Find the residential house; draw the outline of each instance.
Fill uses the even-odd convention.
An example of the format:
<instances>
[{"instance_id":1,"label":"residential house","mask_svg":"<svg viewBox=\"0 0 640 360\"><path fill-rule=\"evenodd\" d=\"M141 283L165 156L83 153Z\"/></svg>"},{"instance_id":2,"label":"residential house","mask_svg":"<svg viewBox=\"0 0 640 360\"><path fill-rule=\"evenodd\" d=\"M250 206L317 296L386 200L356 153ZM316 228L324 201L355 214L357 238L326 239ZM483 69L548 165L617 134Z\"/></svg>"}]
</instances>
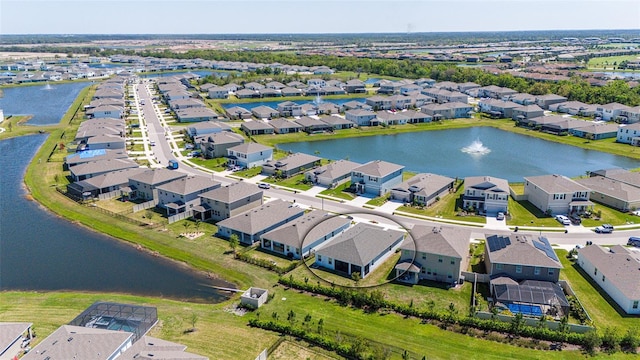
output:
<instances>
[{"instance_id":1,"label":"residential house","mask_svg":"<svg viewBox=\"0 0 640 360\"><path fill-rule=\"evenodd\" d=\"M305 178L313 183L329 187L335 187L351 179L351 172L362 164L357 163L342 159L341 159L308 171L305 174Z\"/></svg>"},{"instance_id":2,"label":"residential house","mask_svg":"<svg viewBox=\"0 0 640 360\"><path fill-rule=\"evenodd\" d=\"M109 159L88 162L76 165L69 169L71 178L75 181L79 181L87 179L107 173L131 168L138 168L139 166L136 162L127 158L113 158Z\"/></svg>"},{"instance_id":3,"label":"residential house","mask_svg":"<svg viewBox=\"0 0 640 360\"><path fill-rule=\"evenodd\" d=\"M119 118L123 117L124 113L124 108L120 106L112 105L101 105L87 110L86 113L90 118Z\"/></svg>"},{"instance_id":4,"label":"residential house","mask_svg":"<svg viewBox=\"0 0 640 360\"><path fill-rule=\"evenodd\" d=\"M462 83L458 84L458 88L457 90L463 93L467 94L467 92L473 89L476 89L481 87L480 85L472 82L464 82L466 83Z\"/></svg>"},{"instance_id":5,"label":"residential house","mask_svg":"<svg viewBox=\"0 0 640 360\"><path fill-rule=\"evenodd\" d=\"M581 213L592 207L593 203L589 201L591 190L577 182L565 176L555 174L549 175L524 177L525 183L524 194L527 198L527 200L543 212L550 215L563 214Z\"/></svg>"},{"instance_id":6,"label":"residential house","mask_svg":"<svg viewBox=\"0 0 640 360\"><path fill-rule=\"evenodd\" d=\"M278 176L284 178L288 178L306 170L312 169L320 164L321 158L303 153L295 153L276 161L270 159L263 164L262 172L267 175Z\"/></svg>"},{"instance_id":7,"label":"residential house","mask_svg":"<svg viewBox=\"0 0 640 360\"><path fill-rule=\"evenodd\" d=\"M148 336L144 336L139 339L118 358L120 360L141 360L147 358L157 360L173 360L177 359L188 360L208 360L209 358L192 353L186 352L186 346L181 344L171 342L161 339Z\"/></svg>"},{"instance_id":8,"label":"residential house","mask_svg":"<svg viewBox=\"0 0 640 360\"><path fill-rule=\"evenodd\" d=\"M352 79L347 81L344 87L344 90L348 93L364 93L366 92L365 83L360 80L356 79Z\"/></svg>"},{"instance_id":9,"label":"residential house","mask_svg":"<svg viewBox=\"0 0 640 360\"><path fill-rule=\"evenodd\" d=\"M399 281L416 284L421 280L428 280L449 283L457 283L461 278L461 272L467 269L469 262L469 246L472 232L464 228L442 227L435 227L423 225L416 225L411 229L410 236L405 239L401 246L401 256L395 269Z\"/></svg>"},{"instance_id":10,"label":"residential house","mask_svg":"<svg viewBox=\"0 0 640 360\"><path fill-rule=\"evenodd\" d=\"M103 194L119 190L128 186L129 181L129 177L139 174L145 171L143 168L130 168L128 169L114 171L92 177L85 180L74 182L67 185L67 192L72 195L79 198L94 198L101 194Z\"/></svg>"},{"instance_id":11,"label":"residential house","mask_svg":"<svg viewBox=\"0 0 640 360\"><path fill-rule=\"evenodd\" d=\"M266 89L267 88L275 90L280 90L286 87L287 86L277 81L272 81L265 84Z\"/></svg>"},{"instance_id":12,"label":"residential house","mask_svg":"<svg viewBox=\"0 0 640 360\"><path fill-rule=\"evenodd\" d=\"M258 120L256 121L246 121L241 124L241 130L249 136L254 135L273 134L275 129L263 121Z\"/></svg>"},{"instance_id":13,"label":"residential house","mask_svg":"<svg viewBox=\"0 0 640 360\"><path fill-rule=\"evenodd\" d=\"M640 187L626 182L601 176L593 176L576 180L576 182L591 190L590 200L596 201L609 207L617 209L623 212L628 212L640 208Z\"/></svg>"},{"instance_id":14,"label":"residential house","mask_svg":"<svg viewBox=\"0 0 640 360\"><path fill-rule=\"evenodd\" d=\"M272 160L273 156L273 148L263 145L257 143L249 142L227 149L228 164L238 166L244 168L252 168L256 166L260 166L267 162Z\"/></svg>"},{"instance_id":15,"label":"residential house","mask_svg":"<svg viewBox=\"0 0 640 360\"><path fill-rule=\"evenodd\" d=\"M190 98L188 99L182 99L172 100L168 102L169 107L174 110L176 111L178 110L182 110L192 108L206 108L206 105L201 101L196 99L192 99Z\"/></svg>"},{"instance_id":16,"label":"residential house","mask_svg":"<svg viewBox=\"0 0 640 360\"><path fill-rule=\"evenodd\" d=\"M302 126L295 122L287 120L283 118L278 118L271 120L268 124L274 128L274 132L278 134L294 133L302 130Z\"/></svg>"},{"instance_id":17,"label":"residential house","mask_svg":"<svg viewBox=\"0 0 640 360\"><path fill-rule=\"evenodd\" d=\"M514 94L511 94L506 96L501 100L510 101L520 105L529 105L536 104L536 97L533 95L528 94L524 93L518 93Z\"/></svg>"},{"instance_id":18,"label":"residential house","mask_svg":"<svg viewBox=\"0 0 640 360\"><path fill-rule=\"evenodd\" d=\"M400 87L400 94L403 95L408 95L414 93L419 93L424 89L420 86L416 84L405 84Z\"/></svg>"},{"instance_id":19,"label":"residential house","mask_svg":"<svg viewBox=\"0 0 640 360\"><path fill-rule=\"evenodd\" d=\"M592 280L613 299L620 308L627 314L640 314L640 285L637 280L640 279L640 256L637 252L619 245L615 245L608 248L603 247L599 245L590 245L578 250L578 258L577 263Z\"/></svg>"},{"instance_id":20,"label":"residential house","mask_svg":"<svg viewBox=\"0 0 640 360\"><path fill-rule=\"evenodd\" d=\"M236 97L239 99L259 98L261 96L260 95L257 91L244 88L246 89L237 90L235 93Z\"/></svg>"},{"instance_id":21,"label":"residential house","mask_svg":"<svg viewBox=\"0 0 640 360\"><path fill-rule=\"evenodd\" d=\"M302 127L302 131L306 132L310 134L315 133L319 133L333 130L333 127L326 123L320 120L306 116L300 118L293 121L298 124Z\"/></svg>"},{"instance_id":22,"label":"residential house","mask_svg":"<svg viewBox=\"0 0 640 360\"><path fill-rule=\"evenodd\" d=\"M565 135L569 134L571 129L582 128L594 124L593 122L576 119L568 117L563 117L562 120L556 121L557 122L543 124L540 130L549 133L559 135Z\"/></svg>"},{"instance_id":23,"label":"residential house","mask_svg":"<svg viewBox=\"0 0 640 360\"><path fill-rule=\"evenodd\" d=\"M478 102L478 106L481 112L486 113L490 115L495 118L512 118L512 110L521 106L513 102L507 101L491 98L483 98Z\"/></svg>"},{"instance_id":24,"label":"residential house","mask_svg":"<svg viewBox=\"0 0 640 360\"><path fill-rule=\"evenodd\" d=\"M503 87L492 85L483 87L477 88L478 93L478 97L489 97L498 99L502 99L505 96L518 93L515 90Z\"/></svg>"},{"instance_id":25,"label":"residential house","mask_svg":"<svg viewBox=\"0 0 640 360\"><path fill-rule=\"evenodd\" d=\"M376 113L372 111L368 110L360 109L354 110L349 110L345 112L345 118L348 120L353 122L359 126L370 126L374 124L377 125L376 117Z\"/></svg>"},{"instance_id":26,"label":"residential house","mask_svg":"<svg viewBox=\"0 0 640 360\"><path fill-rule=\"evenodd\" d=\"M420 92L424 95L434 98L439 103L456 102L465 104L468 103L468 95L455 91L451 91L439 88L425 88Z\"/></svg>"},{"instance_id":27,"label":"residential house","mask_svg":"<svg viewBox=\"0 0 640 360\"><path fill-rule=\"evenodd\" d=\"M282 94L280 90L276 90L269 88L266 88L258 90L260 97L264 98L273 97L277 97L282 96Z\"/></svg>"},{"instance_id":28,"label":"residential house","mask_svg":"<svg viewBox=\"0 0 640 360\"><path fill-rule=\"evenodd\" d=\"M192 211L194 206L200 205L201 201L199 195L207 192L221 186L221 184L213 180L209 177L195 175L184 177L156 186L158 197L158 201L157 206L166 210L168 216L170 216L188 211Z\"/></svg>"},{"instance_id":29,"label":"residential house","mask_svg":"<svg viewBox=\"0 0 640 360\"><path fill-rule=\"evenodd\" d=\"M366 104L366 103L355 100L352 100L342 104L342 109L343 107L344 111L355 110L359 109L372 111L372 106Z\"/></svg>"},{"instance_id":30,"label":"residential house","mask_svg":"<svg viewBox=\"0 0 640 360\"><path fill-rule=\"evenodd\" d=\"M435 104L428 104L422 107L421 111L426 114L432 116L433 120L449 119L460 118L470 118L473 108L472 106L467 104L455 102L449 102L451 103Z\"/></svg>"},{"instance_id":31,"label":"residential house","mask_svg":"<svg viewBox=\"0 0 640 360\"><path fill-rule=\"evenodd\" d=\"M74 166L77 165L93 161L97 161L109 159L124 159L128 158L128 154L124 151L120 150L112 150L101 149L97 150L88 150L79 152L69 155L64 159L63 168L65 171Z\"/></svg>"},{"instance_id":32,"label":"residential house","mask_svg":"<svg viewBox=\"0 0 640 360\"><path fill-rule=\"evenodd\" d=\"M379 111L376 118L378 123L382 125L403 125L408 122L408 118L401 112Z\"/></svg>"},{"instance_id":33,"label":"residential house","mask_svg":"<svg viewBox=\"0 0 640 360\"><path fill-rule=\"evenodd\" d=\"M277 104L277 109L280 115L284 117L297 116L301 116L302 114L302 107L301 105L291 101L288 101Z\"/></svg>"},{"instance_id":34,"label":"residential house","mask_svg":"<svg viewBox=\"0 0 640 360\"><path fill-rule=\"evenodd\" d=\"M318 103L316 113L319 115L324 114L329 115L334 114L338 114L340 111L340 107L337 105L333 103L329 102L324 102L319 104Z\"/></svg>"},{"instance_id":35,"label":"residential house","mask_svg":"<svg viewBox=\"0 0 640 360\"><path fill-rule=\"evenodd\" d=\"M345 217L332 215L322 210L313 210L292 221L266 233L261 236L261 247L268 250L281 254L293 259L299 259L308 256L324 243L346 230L351 225L351 220Z\"/></svg>"},{"instance_id":36,"label":"residential house","mask_svg":"<svg viewBox=\"0 0 640 360\"><path fill-rule=\"evenodd\" d=\"M131 190L130 198L134 199L153 200L158 200L159 198L157 194L157 187L178 179L185 178L187 174L170 170L165 168L159 168L157 169L149 169L139 174L136 174L129 177L128 186Z\"/></svg>"},{"instance_id":37,"label":"residential house","mask_svg":"<svg viewBox=\"0 0 640 360\"><path fill-rule=\"evenodd\" d=\"M262 105L252 108L251 111L254 116L259 119L270 119L273 117L277 117L281 116L279 111L267 106Z\"/></svg>"},{"instance_id":38,"label":"residential house","mask_svg":"<svg viewBox=\"0 0 640 360\"><path fill-rule=\"evenodd\" d=\"M536 100L536 104L542 108L544 109L548 109L551 105L560 103L568 101L567 100L567 98L559 95L553 94L547 94L545 95L541 95L537 96Z\"/></svg>"},{"instance_id":39,"label":"residential house","mask_svg":"<svg viewBox=\"0 0 640 360\"><path fill-rule=\"evenodd\" d=\"M265 87L264 85L254 82L251 82L244 84L244 89L247 89L256 91L262 89L266 88Z\"/></svg>"},{"instance_id":40,"label":"residential house","mask_svg":"<svg viewBox=\"0 0 640 360\"><path fill-rule=\"evenodd\" d=\"M227 117L233 120L244 119L251 119L252 115L252 112L242 107L236 106L225 109L227 116Z\"/></svg>"},{"instance_id":41,"label":"residential house","mask_svg":"<svg viewBox=\"0 0 640 360\"><path fill-rule=\"evenodd\" d=\"M368 98L367 97L365 101L367 105L371 106L373 110L377 111L382 110L390 110L392 107L392 102L390 97L376 95Z\"/></svg>"},{"instance_id":42,"label":"residential house","mask_svg":"<svg viewBox=\"0 0 640 360\"><path fill-rule=\"evenodd\" d=\"M376 196L380 196L384 195L397 185L402 182L402 173L404 166L391 163L380 160L375 160L360 166L354 169L351 174L351 183L355 188L357 193L364 193Z\"/></svg>"},{"instance_id":43,"label":"residential house","mask_svg":"<svg viewBox=\"0 0 640 360\"><path fill-rule=\"evenodd\" d=\"M381 80L379 85L378 94L388 94L386 95L398 94L400 93L400 89L403 85L407 85L405 83L398 81Z\"/></svg>"},{"instance_id":44,"label":"residential house","mask_svg":"<svg viewBox=\"0 0 640 360\"><path fill-rule=\"evenodd\" d=\"M633 107L626 109L624 109L620 111L620 118L624 120L622 121L630 124L640 122L640 106L635 106L637 107Z\"/></svg>"},{"instance_id":45,"label":"residential house","mask_svg":"<svg viewBox=\"0 0 640 360\"><path fill-rule=\"evenodd\" d=\"M405 233L401 231L383 228L365 223L358 223L331 240L315 252L315 265L342 273L351 277L353 273L358 272L363 280L393 254L403 241Z\"/></svg>"},{"instance_id":46,"label":"residential house","mask_svg":"<svg viewBox=\"0 0 640 360\"><path fill-rule=\"evenodd\" d=\"M180 109L175 111L176 117L179 123L192 122L205 122L214 120L218 119L218 114L210 108L200 107L202 108L194 108Z\"/></svg>"},{"instance_id":47,"label":"residential house","mask_svg":"<svg viewBox=\"0 0 640 360\"><path fill-rule=\"evenodd\" d=\"M427 173L420 173L403 182L397 186L391 189L391 199L407 203L417 204L423 206L429 206L454 190L454 185L455 179L435 174Z\"/></svg>"},{"instance_id":48,"label":"residential house","mask_svg":"<svg viewBox=\"0 0 640 360\"><path fill-rule=\"evenodd\" d=\"M618 135L619 126L614 124L602 123L594 123L588 122L582 126L568 129L570 135L574 136L592 140L599 140L607 138L614 138Z\"/></svg>"},{"instance_id":49,"label":"residential house","mask_svg":"<svg viewBox=\"0 0 640 360\"><path fill-rule=\"evenodd\" d=\"M509 186L507 180L503 179L486 176L465 177L464 182L465 189L463 196L463 209L472 209L488 215L494 215L499 212L508 213L508 208Z\"/></svg>"},{"instance_id":50,"label":"residential house","mask_svg":"<svg viewBox=\"0 0 640 360\"><path fill-rule=\"evenodd\" d=\"M597 107L598 106L586 104L579 101L565 101L567 102L558 103L550 105L548 109L551 111L573 115L588 116L589 108L593 106L593 110L592 115Z\"/></svg>"},{"instance_id":51,"label":"residential house","mask_svg":"<svg viewBox=\"0 0 640 360\"><path fill-rule=\"evenodd\" d=\"M634 146L640 146L640 123L635 123L633 124L620 126L617 131L616 142L630 144Z\"/></svg>"},{"instance_id":52,"label":"residential house","mask_svg":"<svg viewBox=\"0 0 640 360\"><path fill-rule=\"evenodd\" d=\"M232 217L249 210L263 205L263 191L255 185L241 181L208 191L199 195L201 199L201 206L194 206L194 217L202 221L210 220L219 221Z\"/></svg>"},{"instance_id":53,"label":"residential house","mask_svg":"<svg viewBox=\"0 0 640 360\"><path fill-rule=\"evenodd\" d=\"M605 121L609 121L618 120L622 114L623 111L630 111L631 109L630 107L625 105L613 102L615 103L611 103L603 105L598 105L596 109L596 116L602 117L600 118Z\"/></svg>"},{"instance_id":54,"label":"residential house","mask_svg":"<svg viewBox=\"0 0 640 360\"><path fill-rule=\"evenodd\" d=\"M241 243L250 245L260 240L260 236L289 222L304 215L303 209L288 202L277 199L234 216L232 216L217 223L218 231L218 235L224 238L230 238L233 234L237 235Z\"/></svg>"},{"instance_id":55,"label":"residential house","mask_svg":"<svg viewBox=\"0 0 640 360\"><path fill-rule=\"evenodd\" d=\"M195 139L195 143L199 146L204 157L209 159L223 157L227 156L227 150L230 148L244 143L244 137L239 134L225 131L208 135L204 135Z\"/></svg>"},{"instance_id":56,"label":"residential house","mask_svg":"<svg viewBox=\"0 0 640 360\"><path fill-rule=\"evenodd\" d=\"M35 335L32 329L33 323L15 322L0 322L0 334L2 334L2 338L0 338L0 359L17 359L19 354L23 353L26 342L30 343Z\"/></svg>"},{"instance_id":57,"label":"residential house","mask_svg":"<svg viewBox=\"0 0 640 360\"><path fill-rule=\"evenodd\" d=\"M306 103L301 105L301 110L303 115L307 116L311 116L319 114L318 113L318 107L316 104L312 103Z\"/></svg>"},{"instance_id":58,"label":"residential house","mask_svg":"<svg viewBox=\"0 0 640 360\"><path fill-rule=\"evenodd\" d=\"M297 88L291 87L286 87L280 90L282 96L288 97L291 96L298 96L302 95L302 90Z\"/></svg>"},{"instance_id":59,"label":"residential house","mask_svg":"<svg viewBox=\"0 0 640 360\"><path fill-rule=\"evenodd\" d=\"M443 82L438 82L433 85L432 87L436 89L442 89L450 91L457 91L458 89L458 83L449 81L441 81Z\"/></svg>"},{"instance_id":60,"label":"residential house","mask_svg":"<svg viewBox=\"0 0 640 360\"><path fill-rule=\"evenodd\" d=\"M432 116L426 114L419 111L411 110L406 110L401 113L403 116L407 118L406 122L411 124L418 123L427 123L432 121Z\"/></svg>"},{"instance_id":61,"label":"residential house","mask_svg":"<svg viewBox=\"0 0 640 360\"><path fill-rule=\"evenodd\" d=\"M212 87L208 89L208 95L210 99L224 99L228 98L229 94L229 90L227 88L221 87L215 86L217 87Z\"/></svg>"},{"instance_id":62,"label":"residential house","mask_svg":"<svg viewBox=\"0 0 640 360\"><path fill-rule=\"evenodd\" d=\"M485 241L484 262L486 271L492 278L499 277L507 277L517 281L524 280L536 280L557 283L559 278L559 272L563 267L546 237L513 233L509 235L487 235Z\"/></svg>"},{"instance_id":63,"label":"residential house","mask_svg":"<svg viewBox=\"0 0 640 360\"><path fill-rule=\"evenodd\" d=\"M308 79L307 82L307 86L312 87L319 87L321 88L326 86L326 84L325 80L324 80L316 78L312 79Z\"/></svg>"},{"instance_id":64,"label":"residential house","mask_svg":"<svg viewBox=\"0 0 640 360\"><path fill-rule=\"evenodd\" d=\"M334 130L347 129L352 128L355 124L352 122L342 117L331 115L332 116L328 116L320 118L320 122L321 121L331 126Z\"/></svg>"},{"instance_id":65,"label":"residential house","mask_svg":"<svg viewBox=\"0 0 640 360\"><path fill-rule=\"evenodd\" d=\"M436 101L435 99L429 96L425 95L421 93L412 93L414 94L410 94L406 95L410 98L411 104L411 106L418 108Z\"/></svg>"},{"instance_id":66,"label":"residential house","mask_svg":"<svg viewBox=\"0 0 640 360\"><path fill-rule=\"evenodd\" d=\"M531 118L526 119L524 118L520 118L516 119L516 125L526 127L537 130L542 130L543 127L547 127L550 125L563 122L567 119L565 117L557 115L551 115L547 116L542 116Z\"/></svg>"},{"instance_id":67,"label":"residential house","mask_svg":"<svg viewBox=\"0 0 640 360\"><path fill-rule=\"evenodd\" d=\"M207 122L200 122L193 124L187 125L186 128L187 134L193 139L201 136L213 134L223 132L231 132L232 130L230 126L224 123L216 121L209 121Z\"/></svg>"},{"instance_id":68,"label":"residential house","mask_svg":"<svg viewBox=\"0 0 640 360\"><path fill-rule=\"evenodd\" d=\"M393 95L388 98L391 102L391 107L394 109L400 109L398 110L406 109L410 108L412 105L412 98L408 96L400 95Z\"/></svg>"},{"instance_id":69,"label":"residential house","mask_svg":"<svg viewBox=\"0 0 640 360\"><path fill-rule=\"evenodd\" d=\"M544 110L537 105L525 105L512 109L512 119L515 120L529 119L544 116Z\"/></svg>"}]
</instances>

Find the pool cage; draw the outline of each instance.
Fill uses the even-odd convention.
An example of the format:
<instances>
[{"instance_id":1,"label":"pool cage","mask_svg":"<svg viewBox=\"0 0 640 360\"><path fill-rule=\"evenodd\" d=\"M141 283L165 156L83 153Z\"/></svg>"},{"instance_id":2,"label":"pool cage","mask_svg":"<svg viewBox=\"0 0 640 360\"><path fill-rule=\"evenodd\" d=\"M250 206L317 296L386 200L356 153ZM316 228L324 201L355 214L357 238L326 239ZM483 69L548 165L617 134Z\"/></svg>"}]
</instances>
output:
<instances>
[{"instance_id":1,"label":"pool cage","mask_svg":"<svg viewBox=\"0 0 640 360\"><path fill-rule=\"evenodd\" d=\"M157 309L153 307L116 303L104 302L96 302L84 311L68 324L71 325L119 331L124 331L133 333L133 342L135 342L149 331L158 322Z\"/></svg>"},{"instance_id":2,"label":"pool cage","mask_svg":"<svg viewBox=\"0 0 640 360\"><path fill-rule=\"evenodd\" d=\"M538 317L542 315L548 315L554 318L560 318L569 312L569 304L561 287L557 284L544 281L526 280L519 283L511 284L491 284L494 305L499 307L508 309L512 313L520 313L526 316Z\"/></svg>"}]
</instances>

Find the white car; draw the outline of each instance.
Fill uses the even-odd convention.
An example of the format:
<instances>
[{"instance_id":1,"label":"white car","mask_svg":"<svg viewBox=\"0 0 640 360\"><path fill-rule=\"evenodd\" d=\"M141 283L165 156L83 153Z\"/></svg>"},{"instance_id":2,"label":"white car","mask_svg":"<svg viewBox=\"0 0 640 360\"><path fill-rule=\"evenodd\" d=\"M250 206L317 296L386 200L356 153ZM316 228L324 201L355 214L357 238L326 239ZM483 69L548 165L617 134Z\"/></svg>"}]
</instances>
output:
<instances>
[{"instance_id":1,"label":"white car","mask_svg":"<svg viewBox=\"0 0 640 360\"><path fill-rule=\"evenodd\" d=\"M571 225L571 221L570 220L567 216L563 215L556 215L556 217L555 217L557 221L564 225Z\"/></svg>"},{"instance_id":2,"label":"white car","mask_svg":"<svg viewBox=\"0 0 640 360\"><path fill-rule=\"evenodd\" d=\"M270 189L270 184L266 183L258 183L258 187L262 189Z\"/></svg>"}]
</instances>

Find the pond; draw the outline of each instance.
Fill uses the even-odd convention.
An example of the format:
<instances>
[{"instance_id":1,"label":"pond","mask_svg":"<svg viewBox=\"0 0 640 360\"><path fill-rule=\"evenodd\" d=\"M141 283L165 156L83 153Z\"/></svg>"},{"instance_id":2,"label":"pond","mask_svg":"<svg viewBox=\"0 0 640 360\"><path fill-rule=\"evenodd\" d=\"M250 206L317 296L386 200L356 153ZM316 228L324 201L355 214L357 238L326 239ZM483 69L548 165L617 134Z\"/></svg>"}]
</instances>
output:
<instances>
[{"instance_id":1,"label":"pond","mask_svg":"<svg viewBox=\"0 0 640 360\"><path fill-rule=\"evenodd\" d=\"M5 116L12 115L30 115L34 116L28 122L28 124L35 125L51 125L59 123L62 118L82 89L90 85L92 83L83 81L82 82L64 83L59 84L54 82L50 83L25 86L2 88L3 95L0 99L0 109L3 109Z\"/></svg>"},{"instance_id":2,"label":"pond","mask_svg":"<svg viewBox=\"0 0 640 360\"><path fill-rule=\"evenodd\" d=\"M471 128L430 131L307 142L289 143L277 145L280 149L313 154L319 152L319 156L330 159L343 159L348 157L352 161L363 163L377 158L406 166L406 170L418 172L429 172L454 177L460 177L488 175L506 179L511 182L522 182L524 176L551 174L559 174L571 177L583 175L588 171L611 167L634 168L640 166L640 161L629 158L580 148L488 127Z\"/></svg>"},{"instance_id":3,"label":"pond","mask_svg":"<svg viewBox=\"0 0 640 360\"><path fill-rule=\"evenodd\" d=\"M172 262L137 250L110 237L89 230L58 217L42 208L37 202L28 200L22 184L23 175L28 162L45 139L44 134L10 139L0 141L0 166L2 170L0 200L1 207L0 226L0 290L26 290L49 291L65 290L125 293L202 302L217 302L227 299L226 294L213 290L210 286L234 287L229 283L209 279L201 274L191 271Z\"/></svg>"}]
</instances>

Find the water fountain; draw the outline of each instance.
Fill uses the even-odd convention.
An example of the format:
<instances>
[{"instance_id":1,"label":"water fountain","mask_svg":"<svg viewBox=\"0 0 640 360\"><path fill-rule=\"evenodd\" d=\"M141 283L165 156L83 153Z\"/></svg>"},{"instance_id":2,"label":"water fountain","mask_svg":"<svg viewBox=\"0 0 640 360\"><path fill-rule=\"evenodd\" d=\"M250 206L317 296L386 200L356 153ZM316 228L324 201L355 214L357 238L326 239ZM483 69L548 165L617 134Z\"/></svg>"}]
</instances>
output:
<instances>
[{"instance_id":1,"label":"water fountain","mask_svg":"<svg viewBox=\"0 0 640 360\"><path fill-rule=\"evenodd\" d=\"M476 155L483 155L487 154L492 151L491 150L485 146L483 144L479 139L475 139L471 144L467 146L462 148L461 151L469 154Z\"/></svg>"},{"instance_id":2,"label":"water fountain","mask_svg":"<svg viewBox=\"0 0 640 360\"><path fill-rule=\"evenodd\" d=\"M44 85L43 90L52 90L53 88L49 83L48 81L45 86Z\"/></svg>"}]
</instances>

